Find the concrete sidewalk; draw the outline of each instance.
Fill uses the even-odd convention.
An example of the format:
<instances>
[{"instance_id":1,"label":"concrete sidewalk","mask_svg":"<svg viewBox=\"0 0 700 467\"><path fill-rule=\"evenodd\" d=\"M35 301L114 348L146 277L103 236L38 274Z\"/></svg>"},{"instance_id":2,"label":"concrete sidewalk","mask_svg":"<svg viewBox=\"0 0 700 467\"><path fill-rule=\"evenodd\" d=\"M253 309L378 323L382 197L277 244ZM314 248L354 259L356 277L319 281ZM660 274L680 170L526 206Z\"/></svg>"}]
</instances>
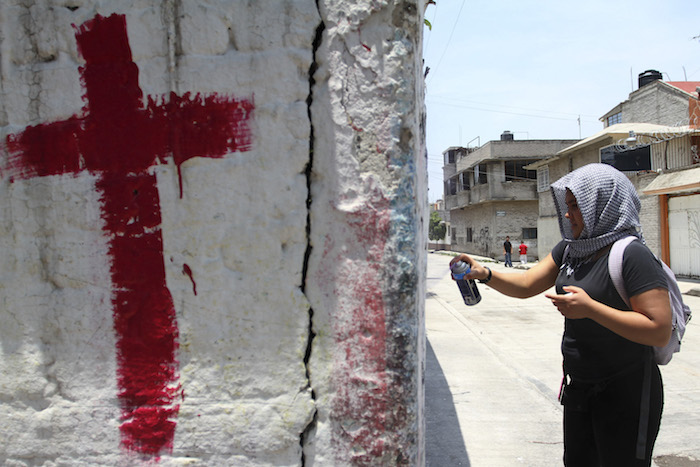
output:
<instances>
[{"instance_id":1,"label":"concrete sidewalk","mask_svg":"<svg viewBox=\"0 0 700 467\"><path fill-rule=\"evenodd\" d=\"M483 301L472 307L467 307L449 273L450 254L430 253L428 259L426 313L427 343L426 368L426 465L436 467L465 466L485 467L532 466L562 466L562 411L557 399L561 378L560 342L563 329L563 318L543 295L524 300L504 296L485 285L478 285ZM662 368L666 395L661 430L654 453L656 467L700 467L700 318L689 324L681 353L675 355L671 363ZM685 302L700 316L700 297L684 295ZM518 273L518 268L505 268L502 263L490 263L493 270ZM680 282L682 293L700 287L700 283Z\"/></svg>"}]
</instances>

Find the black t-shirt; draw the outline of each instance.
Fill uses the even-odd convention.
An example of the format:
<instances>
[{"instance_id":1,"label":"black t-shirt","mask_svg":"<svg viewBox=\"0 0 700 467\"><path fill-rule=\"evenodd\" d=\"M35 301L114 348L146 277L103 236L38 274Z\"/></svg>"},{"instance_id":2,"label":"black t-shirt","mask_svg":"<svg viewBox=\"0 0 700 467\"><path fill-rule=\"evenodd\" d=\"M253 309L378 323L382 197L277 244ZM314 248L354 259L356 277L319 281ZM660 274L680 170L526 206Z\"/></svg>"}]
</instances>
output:
<instances>
[{"instance_id":1,"label":"black t-shirt","mask_svg":"<svg viewBox=\"0 0 700 467\"><path fill-rule=\"evenodd\" d=\"M562 344L565 371L573 376L585 381L596 381L616 375L642 362L646 346L629 341L590 319L565 319L565 328ZM616 309L631 311L616 291L609 274L608 267L609 250L598 259L581 265L571 276L567 277L566 268L561 267L562 259L566 243L562 241L552 249L552 257L560 269L555 285L558 295L563 293L563 286L570 285L581 287L593 299ZM633 296L658 287L667 288L666 277L661 265L648 248L639 241L633 241L626 247L623 257L622 276L628 296Z\"/></svg>"},{"instance_id":2,"label":"black t-shirt","mask_svg":"<svg viewBox=\"0 0 700 467\"><path fill-rule=\"evenodd\" d=\"M507 241L505 242L504 243L504 248L505 252L510 253L511 253L512 247L512 246L511 242Z\"/></svg>"}]
</instances>

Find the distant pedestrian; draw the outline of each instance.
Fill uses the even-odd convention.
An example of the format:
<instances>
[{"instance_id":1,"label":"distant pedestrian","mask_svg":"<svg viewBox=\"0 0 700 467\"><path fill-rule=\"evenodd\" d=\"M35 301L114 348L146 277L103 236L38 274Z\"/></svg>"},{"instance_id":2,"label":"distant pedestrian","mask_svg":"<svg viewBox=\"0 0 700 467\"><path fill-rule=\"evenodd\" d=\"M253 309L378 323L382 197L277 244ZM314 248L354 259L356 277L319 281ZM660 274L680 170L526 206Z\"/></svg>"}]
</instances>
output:
<instances>
[{"instance_id":1,"label":"distant pedestrian","mask_svg":"<svg viewBox=\"0 0 700 467\"><path fill-rule=\"evenodd\" d=\"M671 310L665 274L660 263L643 242L639 218L641 203L634 187L627 177L612 166L596 163L579 168L552 184L551 189L557 211L562 239L543 260L530 269L517 274L492 271L465 254L458 255L450 262L463 261L470 263L471 271L464 277L490 283L490 287L508 296L528 298L555 286L557 291L545 294L565 319L562 345L564 375L560 397L564 410L564 462L565 466L623 466L646 467L651 465L653 448L658 434L663 405L663 384L651 347L667 345L671 334ZM624 287L630 294L628 306L616 291L608 272L608 259L611 247L616 241L629 236L639 238L627 246L621 267Z\"/></svg>"},{"instance_id":2,"label":"distant pedestrian","mask_svg":"<svg viewBox=\"0 0 700 467\"><path fill-rule=\"evenodd\" d=\"M511 244L509 236L506 236L506 239L503 245L505 261L505 267L513 267L511 255L512 255L512 244Z\"/></svg>"},{"instance_id":3,"label":"distant pedestrian","mask_svg":"<svg viewBox=\"0 0 700 467\"><path fill-rule=\"evenodd\" d=\"M524 239L519 246L520 260L520 261L522 265L526 265L527 263L527 252L528 246L524 243Z\"/></svg>"}]
</instances>

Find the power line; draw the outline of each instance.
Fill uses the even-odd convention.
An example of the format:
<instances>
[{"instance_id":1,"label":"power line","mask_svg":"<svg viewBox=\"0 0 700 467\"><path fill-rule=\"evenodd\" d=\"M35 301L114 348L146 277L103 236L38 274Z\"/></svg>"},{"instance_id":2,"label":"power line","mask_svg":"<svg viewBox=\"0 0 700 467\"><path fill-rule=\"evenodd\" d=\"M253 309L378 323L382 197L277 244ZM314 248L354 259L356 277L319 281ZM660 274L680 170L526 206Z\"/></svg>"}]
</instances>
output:
<instances>
[{"instance_id":1,"label":"power line","mask_svg":"<svg viewBox=\"0 0 700 467\"><path fill-rule=\"evenodd\" d=\"M432 76L434 76L436 71L440 65L443 59L451 41L463 9L466 0L462 0L462 5L461 3L460 9L457 16L456 16L454 24L451 32L447 42L444 47L442 54L437 64L432 69L433 72L432 75L428 75L426 82L432 81Z\"/></svg>"},{"instance_id":2,"label":"power line","mask_svg":"<svg viewBox=\"0 0 700 467\"><path fill-rule=\"evenodd\" d=\"M585 117L589 117L598 120L598 116L579 113L569 112L565 112L554 110L533 109L533 108L515 106L499 104L494 104L470 100L468 99L461 99L453 96L442 98L438 96L428 96L425 101L434 100L439 103L445 103L455 105L454 103L457 102L473 104L507 108L525 110L525 111L538 112L553 114L568 115L578 117L580 116Z\"/></svg>"},{"instance_id":3,"label":"power line","mask_svg":"<svg viewBox=\"0 0 700 467\"><path fill-rule=\"evenodd\" d=\"M442 105L459 108L483 111L489 112L523 116L556 120L567 121L577 121L578 117L578 114L571 114L570 113L571 117L560 117L541 115L524 113L520 112L515 112L500 110L489 109L465 105L461 104L457 104L453 102L437 102ZM581 120L592 123L595 122L592 120ZM595 123L599 122L596 118Z\"/></svg>"}]
</instances>

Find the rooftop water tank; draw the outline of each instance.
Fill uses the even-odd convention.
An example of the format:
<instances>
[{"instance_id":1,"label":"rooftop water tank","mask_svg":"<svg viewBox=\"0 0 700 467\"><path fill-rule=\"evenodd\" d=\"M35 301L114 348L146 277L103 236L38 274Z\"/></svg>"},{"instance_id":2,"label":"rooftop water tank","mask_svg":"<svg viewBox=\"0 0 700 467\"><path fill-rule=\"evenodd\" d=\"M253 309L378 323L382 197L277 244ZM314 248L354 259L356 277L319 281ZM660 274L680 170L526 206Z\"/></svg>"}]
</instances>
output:
<instances>
[{"instance_id":1,"label":"rooftop water tank","mask_svg":"<svg viewBox=\"0 0 700 467\"><path fill-rule=\"evenodd\" d=\"M647 70L638 75L638 84L639 88L640 88L654 81L663 79L662 73L656 70Z\"/></svg>"},{"instance_id":2,"label":"rooftop water tank","mask_svg":"<svg viewBox=\"0 0 700 467\"><path fill-rule=\"evenodd\" d=\"M506 130L500 136L501 141L512 141L514 140L514 136L510 131Z\"/></svg>"}]
</instances>

